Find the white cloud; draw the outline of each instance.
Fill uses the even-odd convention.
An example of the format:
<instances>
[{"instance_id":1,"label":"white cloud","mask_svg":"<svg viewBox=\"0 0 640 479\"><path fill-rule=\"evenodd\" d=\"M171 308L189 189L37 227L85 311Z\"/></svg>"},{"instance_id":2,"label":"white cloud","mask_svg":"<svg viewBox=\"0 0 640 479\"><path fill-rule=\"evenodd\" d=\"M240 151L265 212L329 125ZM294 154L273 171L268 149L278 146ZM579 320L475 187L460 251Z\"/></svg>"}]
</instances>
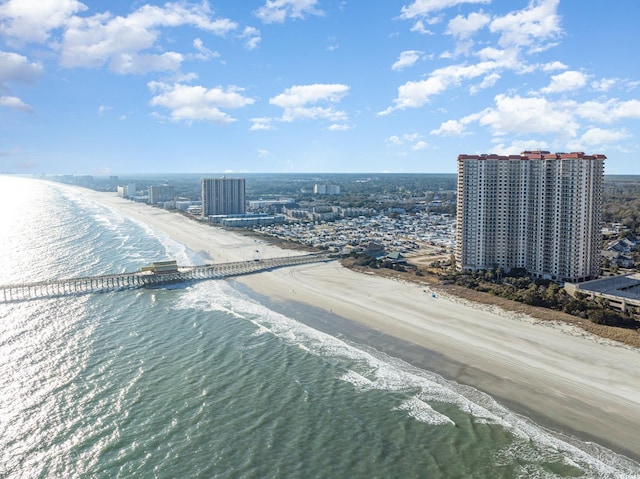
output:
<instances>
[{"instance_id":1,"label":"white cloud","mask_svg":"<svg viewBox=\"0 0 640 479\"><path fill-rule=\"evenodd\" d=\"M142 73L155 71L178 70L184 57L176 52L154 53L140 53L157 46L157 41L160 35L159 27L176 27L190 25L213 34L222 36L238 27L236 23L226 19L210 20L208 4L192 5L181 3L168 3L161 7L146 5L125 17L119 16L114 17L108 13L97 14L87 18L73 17L69 19L63 37L60 62L64 67L98 67L108 64L112 70L118 73Z\"/></svg>"},{"instance_id":2,"label":"white cloud","mask_svg":"<svg viewBox=\"0 0 640 479\"><path fill-rule=\"evenodd\" d=\"M282 93L270 99L269 103L280 107L284 109L282 120L288 122L301 119L323 119L334 122L345 122L348 118L345 112L336 110L332 105L326 108L314 106L317 102L338 103L348 92L349 88L347 85L335 84L313 84L296 86L287 89Z\"/></svg>"},{"instance_id":3,"label":"white cloud","mask_svg":"<svg viewBox=\"0 0 640 479\"><path fill-rule=\"evenodd\" d=\"M544 141L528 139L518 139L513 141L510 145L508 145L500 141L494 141L494 145L490 152L500 155L506 155L519 154L523 151L544 150L551 150L551 146Z\"/></svg>"},{"instance_id":4,"label":"white cloud","mask_svg":"<svg viewBox=\"0 0 640 479\"><path fill-rule=\"evenodd\" d=\"M567 102L566 107L572 109L575 113L581 117L591 121L596 121L604 123L610 123L621 120L636 119L640 119L640 101L636 100L621 101L617 99L609 99L600 101L587 101L582 103L572 102Z\"/></svg>"},{"instance_id":5,"label":"white cloud","mask_svg":"<svg viewBox=\"0 0 640 479\"><path fill-rule=\"evenodd\" d=\"M519 138L540 135L538 140L526 140L532 143L531 148L547 148L548 140L557 148L567 148L574 151L591 149L595 147L603 148L631 137L630 133L625 129L606 129L591 124L585 132L581 121L608 123L630 119L640 119L640 101L636 100L621 101L616 99L597 101L578 102L562 100L554 102L542 97L534 97L509 96L502 94L495 97L495 106L466 116L458 120L453 119L442 123L439 128L431 131L431 135L452 136L465 135L468 124L476 123L489 129L493 137L493 142L500 145L504 151L514 147L522 149L530 148ZM505 146L504 138L513 138L512 146Z\"/></svg>"},{"instance_id":6,"label":"white cloud","mask_svg":"<svg viewBox=\"0 0 640 479\"><path fill-rule=\"evenodd\" d=\"M454 52L441 53L441 59L452 58L461 54L472 54L481 60L475 64L456 64L433 70L426 79L408 82L398 87L398 94L392 105L377 114L385 115L400 109L421 107L434 97L471 80L481 77L482 81L468 87L469 93L474 94L481 90L494 86L502 76L502 71L512 71L518 74L530 73L539 70L550 71L566 69L565 65L557 61L545 64L527 64L522 57L524 48L531 54L548 48L564 33L560 27L560 18L557 13L559 0L531 0L526 8L493 18L482 12L476 12L463 16L459 15L449 22L447 32L459 40ZM421 19L435 12L466 3L489 3L487 2L467 2L460 0L416 0L408 6L402 8L401 18L410 19ZM476 52L470 51L473 44L470 36L488 25L491 33L498 34L497 46L489 45ZM564 88L569 90L569 83L575 88L579 83L578 72L568 75L558 76L547 92Z\"/></svg>"},{"instance_id":7,"label":"white cloud","mask_svg":"<svg viewBox=\"0 0 640 479\"><path fill-rule=\"evenodd\" d=\"M424 17L436 12L449 8L464 4L485 4L490 3L490 0L415 0L410 5L402 7L400 17L404 19L413 19L419 17Z\"/></svg>"},{"instance_id":8,"label":"white cloud","mask_svg":"<svg viewBox=\"0 0 640 479\"><path fill-rule=\"evenodd\" d=\"M403 135L403 139L410 142L413 142L421 138L421 135L418 133L409 133L411 134L407 134Z\"/></svg>"},{"instance_id":9,"label":"white cloud","mask_svg":"<svg viewBox=\"0 0 640 479\"><path fill-rule=\"evenodd\" d=\"M488 61L472 65L454 65L434 70L428 79L419 81L410 81L402 85L398 89L398 96L394 101L394 105L377 114L385 115L390 113L397 109L414 108L420 107L429 102L431 97L439 94L445 91L450 87L459 85L463 81L485 75L497 68L498 64L492 61Z\"/></svg>"},{"instance_id":10,"label":"white cloud","mask_svg":"<svg viewBox=\"0 0 640 479\"><path fill-rule=\"evenodd\" d=\"M114 71L121 74L142 74L155 71L178 71L183 61L183 56L175 52L167 52L159 55L153 54L131 54L123 53L113 58L110 64L110 68Z\"/></svg>"},{"instance_id":11,"label":"white cloud","mask_svg":"<svg viewBox=\"0 0 640 479\"><path fill-rule=\"evenodd\" d=\"M610 114L614 119L640 119L640 100L630 100L628 101L618 103L611 109Z\"/></svg>"},{"instance_id":12,"label":"white cloud","mask_svg":"<svg viewBox=\"0 0 640 479\"><path fill-rule=\"evenodd\" d=\"M392 66L392 70L396 71L413 66L420 58L423 52L415 50L409 50L401 52L401 53L398 59Z\"/></svg>"},{"instance_id":13,"label":"white cloud","mask_svg":"<svg viewBox=\"0 0 640 479\"><path fill-rule=\"evenodd\" d=\"M200 60L206 61L212 58L217 58L221 56L217 51L213 51L204 46L203 41L199 38L195 38L193 41L193 46L199 53L194 56Z\"/></svg>"},{"instance_id":14,"label":"white cloud","mask_svg":"<svg viewBox=\"0 0 640 479\"><path fill-rule=\"evenodd\" d=\"M32 107L28 105L18 98L13 96L0 96L0 107L4 107L12 109L29 113L33 111Z\"/></svg>"},{"instance_id":15,"label":"white cloud","mask_svg":"<svg viewBox=\"0 0 640 479\"><path fill-rule=\"evenodd\" d=\"M539 91L543 93L557 93L569 91L574 91L585 86L587 82L588 76L581 72L569 70L551 77L551 82L548 87L543 88Z\"/></svg>"},{"instance_id":16,"label":"white cloud","mask_svg":"<svg viewBox=\"0 0 640 479\"><path fill-rule=\"evenodd\" d=\"M579 141L579 145L592 148L598 146L606 146L608 145L630 137L630 135L625 129L617 130L608 130L595 127L588 130L582 135ZM577 148L581 150L583 148Z\"/></svg>"},{"instance_id":17,"label":"white cloud","mask_svg":"<svg viewBox=\"0 0 640 479\"><path fill-rule=\"evenodd\" d=\"M476 116L480 124L489 127L495 135L502 135L511 134L524 135L533 133L554 135L559 138L572 138L576 136L579 125L571 111L558 105L548 101L544 98L533 97L507 96L503 94L495 96L496 108L488 108Z\"/></svg>"},{"instance_id":18,"label":"white cloud","mask_svg":"<svg viewBox=\"0 0 640 479\"><path fill-rule=\"evenodd\" d=\"M412 151L419 151L428 148L428 143L422 140L422 135L416 132L412 133L405 134L401 136L393 135L385 139L387 142L393 145L399 146L408 145Z\"/></svg>"},{"instance_id":19,"label":"white cloud","mask_svg":"<svg viewBox=\"0 0 640 479\"><path fill-rule=\"evenodd\" d=\"M568 66L567 66L561 62L557 61L552 61L554 62L547 63L543 65L542 65L541 69L546 72L558 70L564 70L568 69Z\"/></svg>"},{"instance_id":20,"label":"white cloud","mask_svg":"<svg viewBox=\"0 0 640 479\"><path fill-rule=\"evenodd\" d=\"M333 51L338 49L339 47L339 43L337 38L332 36L327 39L328 43L327 50L329 51Z\"/></svg>"},{"instance_id":21,"label":"white cloud","mask_svg":"<svg viewBox=\"0 0 640 479\"><path fill-rule=\"evenodd\" d=\"M35 62L31 62L24 56L11 52L6 52L0 51L0 86L10 83L16 82L25 83L30 83L43 73L43 68L41 64Z\"/></svg>"},{"instance_id":22,"label":"white cloud","mask_svg":"<svg viewBox=\"0 0 640 479\"><path fill-rule=\"evenodd\" d=\"M491 87L495 85L497 81L501 78L501 75L495 72L492 72L483 78L482 82L478 85L474 85L469 88L470 94L475 94L480 91Z\"/></svg>"},{"instance_id":23,"label":"white cloud","mask_svg":"<svg viewBox=\"0 0 640 479\"><path fill-rule=\"evenodd\" d=\"M253 27L245 27L245 28L240 36L245 42L245 46L248 50L252 50L257 48L261 40L260 31Z\"/></svg>"},{"instance_id":24,"label":"white cloud","mask_svg":"<svg viewBox=\"0 0 640 479\"><path fill-rule=\"evenodd\" d=\"M87 9L86 5L76 0L9 0L0 5L0 33L13 38L20 42L46 42L49 38L51 30L64 27L74 14Z\"/></svg>"},{"instance_id":25,"label":"white cloud","mask_svg":"<svg viewBox=\"0 0 640 479\"><path fill-rule=\"evenodd\" d=\"M252 118L251 120L253 123L250 129L251 131L266 130L272 130L276 129L272 125L272 118L260 117L262 118Z\"/></svg>"},{"instance_id":26,"label":"white cloud","mask_svg":"<svg viewBox=\"0 0 640 479\"><path fill-rule=\"evenodd\" d=\"M417 32L421 34L424 34L433 35L432 31L425 27L423 22L419 20L419 21L414 22L416 23L411 27L410 31L413 32Z\"/></svg>"},{"instance_id":27,"label":"white cloud","mask_svg":"<svg viewBox=\"0 0 640 479\"><path fill-rule=\"evenodd\" d=\"M462 40L466 39L470 37L479 30L489 24L491 17L488 15L480 12L472 12L467 18L460 15L449 21L448 27L446 33L453 35Z\"/></svg>"},{"instance_id":28,"label":"white cloud","mask_svg":"<svg viewBox=\"0 0 640 479\"><path fill-rule=\"evenodd\" d=\"M514 69L518 68L520 61L518 57L519 55L517 49L499 49L492 47L485 47L475 54L482 60L487 61L491 60L500 63L503 67Z\"/></svg>"},{"instance_id":29,"label":"white cloud","mask_svg":"<svg viewBox=\"0 0 640 479\"><path fill-rule=\"evenodd\" d=\"M615 78L610 78L608 79L596 80L591 83L591 87L596 90L604 92L608 91L620 81Z\"/></svg>"},{"instance_id":30,"label":"white cloud","mask_svg":"<svg viewBox=\"0 0 640 479\"><path fill-rule=\"evenodd\" d=\"M267 150L262 149L258 149L257 152L259 157L266 157L270 156L270 152Z\"/></svg>"},{"instance_id":31,"label":"white cloud","mask_svg":"<svg viewBox=\"0 0 640 479\"><path fill-rule=\"evenodd\" d=\"M430 134L434 135L443 136L461 136L465 134L465 125L462 121L454 120L449 120L442 123L439 128L431 131Z\"/></svg>"},{"instance_id":32,"label":"white cloud","mask_svg":"<svg viewBox=\"0 0 640 479\"><path fill-rule=\"evenodd\" d=\"M33 108L16 96L11 95L11 90L10 85L13 83L31 83L43 73L42 64L31 62L25 57L16 53L0 51L0 94L4 93L5 95L0 96L0 106L23 112L32 112Z\"/></svg>"},{"instance_id":33,"label":"white cloud","mask_svg":"<svg viewBox=\"0 0 640 479\"><path fill-rule=\"evenodd\" d=\"M559 0L531 0L527 8L513 12L493 20L490 25L491 32L500 34L499 45L503 47L529 47L532 52L544 50L551 45L543 42L557 39L563 33L560 24L560 18L557 12Z\"/></svg>"},{"instance_id":34,"label":"white cloud","mask_svg":"<svg viewBox=\"0 0 640 479\"><path fill-rule=\"evenodd\" d=\"M330 131L346 131L351 129L351 127L349 125L345 124L333 124L326 128Z\"/></svg>"},{"instance_id":35,"label":"white cloud","mask_svg":"<svg viewBox=\"0 0 640 479\"><path fill-rule=\"evenodd\" d=\"M242 95L243 88L230 86L225 89L218 87L208 89L201 86L191 86L179 84L169 84L158 82L150 82L148 86L152 93L156 94L150 102L152 106L159 106L169 109L171 118L173 122L205 120L217 123L228 123L236 120L225 113L220 109L237 109L253 104L255 100Z\"/></svg>"},{"instance_id":36,"label":"white cloud","mask_svg":"<svg viewBox=\"0 0 640 479\"><path fill-rule=\"evenodd\" d=\"M315 15L322 16L324 13L316 8L317 0L266 0L266 3L255 12L256 16L265 23L282 23L288 18L303 18L307 15Z\"/></svg>"}]
</instances>

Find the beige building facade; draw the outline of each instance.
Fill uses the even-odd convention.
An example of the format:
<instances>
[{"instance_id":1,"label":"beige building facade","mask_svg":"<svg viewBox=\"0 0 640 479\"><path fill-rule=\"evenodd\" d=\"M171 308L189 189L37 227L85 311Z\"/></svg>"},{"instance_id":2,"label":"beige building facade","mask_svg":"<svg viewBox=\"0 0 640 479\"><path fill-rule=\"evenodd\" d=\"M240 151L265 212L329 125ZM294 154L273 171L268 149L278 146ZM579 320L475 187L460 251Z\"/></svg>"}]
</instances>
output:
<instances>
[{"instance_id":1,"label":"beige building facade","mask_svg":"<svg viewBox=\"0 0 640 479\"><path fill-rule=\"evenodd\" d=\"M479 270L499 267L507 271L517 268L525 269L531 276L562 282L580 282L595 278L600 274L602 211L602 189L605 155L586 155L582 152L566 153L554 153L539 151L523 151L520 155L458 155L458 180L456 254L458 266L466 270Z\"/></svg>"}]
</instances>

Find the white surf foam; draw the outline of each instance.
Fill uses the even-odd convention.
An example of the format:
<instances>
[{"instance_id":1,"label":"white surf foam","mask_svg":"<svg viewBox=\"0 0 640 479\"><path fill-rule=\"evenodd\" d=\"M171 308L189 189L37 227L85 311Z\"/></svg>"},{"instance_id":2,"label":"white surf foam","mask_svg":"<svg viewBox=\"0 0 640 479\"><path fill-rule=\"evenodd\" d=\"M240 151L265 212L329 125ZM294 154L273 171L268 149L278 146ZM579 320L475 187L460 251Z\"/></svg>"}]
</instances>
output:
<instances>
[{"instance_id":1,"label":"white surf foam","mask_svg":"<svg viewBox=\"0 0 640 479\"><path fill-rule=\"evenodd\" d=\"M400 360L363 346L356 346L317 330L286 316L271 310L234 289L226 281L211 281L198 284L191 288L180 303L184 307L193 307L206 310L212 308L225 310L254 323L258 334L271 334L296 347L301 347L313 354L344 360L346 372L336 379L353 384L356 390L363 392L374 389L411 395L396 409L406 411L411 418L436 426L442 426L455 424L451 418L433 409L432 403L450 404L473 416L475 422L501 425L516 437L513 447L500 451L504 460L511 456L522 459L527 455L534 461L553 458L582 469L585 477L609 477L640 478L640 465L603 447L582 442L574 438L562 437L547 430L505 408L489 396L473 388L449 381L434 373L414 367ZM533 473L531 469L523 466L522 474ZM542 477L555 477L545 473L538 471Z\"/></svg>"}]
</instances>

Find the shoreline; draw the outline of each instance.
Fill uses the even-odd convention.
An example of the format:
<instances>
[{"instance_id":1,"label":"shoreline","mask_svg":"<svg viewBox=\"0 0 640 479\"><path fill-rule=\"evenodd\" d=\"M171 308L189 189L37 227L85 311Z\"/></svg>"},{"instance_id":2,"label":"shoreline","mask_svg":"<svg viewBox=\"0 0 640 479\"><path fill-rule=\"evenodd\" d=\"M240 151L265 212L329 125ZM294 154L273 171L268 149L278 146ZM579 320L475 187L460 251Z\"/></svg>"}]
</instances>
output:
<instances>
[{"instance_id":1,"label":"shoreline","mask_svg":"<svg viewBox=\"0 0 640 479\"><path fill-rule=\"evenodd\" d=\"M339 316L331 312L317 307L294 301L283 303L274 302L268 297L258 293L236 279L232 283L243 293L274 311L289 317L294 317L298 321L312 328L358 346L372 349L387 356L398 359L416 368L434 373L449 381L465 386L469 386L493 398L496 402L524 420L532 423L553 435L571 444L576 440L584 442L592 442L640 463L640 456L632 450L619 448L593 435L553 421L547 416L534 411L508 397L491 394L479 385L473 385L462 382L460 372L464 370L466 378L486 378L487 373L428 349L402 338L394 337L371 328L363 323Z\"/></svg>"},{"instance_id":2,"label":"shoreline","mask_svg":"<svg viewBox=\"0 0 640 479\"><path fill-rule=\"evenodd\" d=\"M573 327L541 322L533 318L442 294L432 297L429 287L352 271L334 262L291 267L235 278L236 282L265 298L276 308L289 303L323 310L335 320L359 325L365 333L363 343L370 345L377 334L395 348L391 355L412 364L411 355L424 368L424 356L433 356L428 369L460 384L471 386L488 394L514 411L551 430L591 441L638 461L640 454L637 432L640 428L640 369L632 366L640 363L640 350L596 341L590 334L566 330ZM82 194L160 231L194 251L210 257L215 262L239 261L259 252L260 257L286 256L294 251L279 248L258 239L202 224L181 215L117 197L113 194L81 189Z\"/></svg>"}]
</instances>

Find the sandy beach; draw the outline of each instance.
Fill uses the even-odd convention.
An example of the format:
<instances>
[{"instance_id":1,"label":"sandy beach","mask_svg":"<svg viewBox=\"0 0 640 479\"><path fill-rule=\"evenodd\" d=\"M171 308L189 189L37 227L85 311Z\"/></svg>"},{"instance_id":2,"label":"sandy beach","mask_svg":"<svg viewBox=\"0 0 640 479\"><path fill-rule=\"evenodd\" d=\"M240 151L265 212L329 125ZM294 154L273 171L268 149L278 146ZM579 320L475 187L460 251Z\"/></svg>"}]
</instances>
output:
<instances>
[{"instance_id":1,"label":"sandy beach","mask_svg":"<svg viewBox=\"0 0 640 479\"><path fill-rule=\"evenodd\" d=\"M420 366L420 350L445 359L438 362L438 374L488 393L514 410L553 430L578 435L640 460L640 351L590 335L569 325L543 322L488 306L470 303L457 298L434 295L427 287L355 272L335 261L280 269L235 279L275 303L296 302L327 311L337 321L346 320L358 323L402 344L411 344L404 358L400 346L392 354ZM119 198L114 194L82 190L84 194L164 233L195 251L204 253L213 262L237 261L257 257L266 258L300 253L281 249L252 238L199 223L181 215Z\"/></svg>"}]
</instances>

